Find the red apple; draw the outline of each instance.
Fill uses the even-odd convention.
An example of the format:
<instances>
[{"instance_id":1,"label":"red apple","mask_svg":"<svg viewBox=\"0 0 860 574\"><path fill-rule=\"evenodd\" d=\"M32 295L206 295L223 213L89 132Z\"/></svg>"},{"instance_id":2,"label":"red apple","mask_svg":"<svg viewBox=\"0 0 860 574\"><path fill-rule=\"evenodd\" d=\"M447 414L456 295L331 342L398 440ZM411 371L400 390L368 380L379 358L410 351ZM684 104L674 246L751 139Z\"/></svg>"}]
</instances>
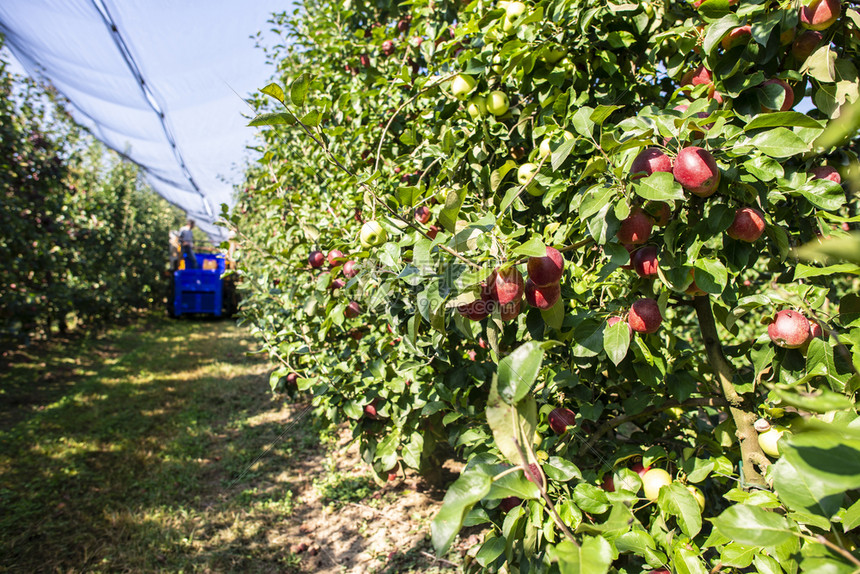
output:
<instances>
[{"instance_id":1,"label":"red apple","mask_svg":"<svg viewBox=\"0 0 860 574\"><path fill-rule=\"evenodd\" d=\"M485 319L491 312L493 307L492 302L489 302L479 299L466 305L461 305L457 307L457 312L473 321L479 321Z\"/></svg>"},{"instance_id":2,"label":"red apple","mask_svg":"<svg viewBox=\"0 0 860 574\"><path fill-rule=\"evenodd\" d=\"M496 270L494 273L494 279L492 282L488 281L494 299L504 306L510 303L519 302L524 294L524 282L521 274L514 266L504 270Z\"/></svg>"},{"instance_id":3,"label":"red apple","mask_svg":"<svg viewBox=\"0 0 860 574\"><path fill-rule=\"evenodd\" d=\"M346 308L344 313L347 318L355 318L361 314L361 308L359 304L355 301L351 301Z\"/></svg>"},{"instance_id":4,"label":"red apple","mask_svg":"<svg viewBox=\"0 0 860 574\"><path fill-rule=\"evenodd\" d=\"M649 466L645 468L641 462L635 462L629 469L635 472L641 477L652 468Z\"/></svg>"},{"instance_id":5,"label":"red apple","mask_svg":"<svg viewBox=\"0 0 860 574\"><path fill-rule=\"evenodd\" d=\"M817 321L811 320L809 321L810 327L810 338L823 338L823 331L821 325Z\"/></svg>"},{"instance_id":6,"label":"red apple","mask_svg":"<svg viewBox=\"0 0 860 574\"><path fill-rule=\"evenodd\" d=\"M502 321L508 322L516 318L520 314L521 308L521 302L522 301L518 300L510 303L500 305L500 313Z\"/></svg>"},{"instance_id":7,"label":"red apple","mask_svg":"<svg viewBox=\"0 0 860 574\"><path fill-rule=\"evenodd\" d=\"M347 284L342 279L338 278L338 279L333 280L329 286L329 288L333 290L342 288Z\"/></svg>"},{"instance_id":8,"label":"red apple","mask_svg":"<svg viewBox=\"0 0 860 574\"><path fill-rule=\"evenodd\" d=\"M499 505L499 509L503 512L507 513L514 508L522 504L522 500L515 496L510 496L512 497L507 497L502 500Z\"/></svg>"},{"instance_id":9,"label":"red apple","mask_svg":"<svg viewBox=\"0 0 860 574\"><path fill-rule=\"evenodd\" d=\"M526 478L530 481L536 484L540 487L544 486L543 485L542 476L539 468L536 463L530 463L528 466L530 473L525 473Z\"/></svg>"},{"instance_id":10,"label":"red apple","mask_svg":"<svg viewBox=\"0 0 860 574\"><path fill-rule=\"evenodd\" d=\"M676 181L693 194L702 197L708 197L716 192L720 179L720 171L713 156L705 149L695 146L691 146L681 149L674 163L673 174Z\"/></svg>"},{"instance_id":11,"label":"red apple","mask_svg":"<svg viewBox=\"0 0 860 574\"><path fill-rule=\"evenodd\" d=\"M815 30L806 30L798 36L797 36L792 45L791 53L795 59L803 63L815 50L819 46L823 39L823 34Z\"/></svg>"},{"instance_id":12,"label":"red apple","mask_svg":"<svg viewBox=\"0 0 860 574\"><path fill-rule=\"evenodd\" d=\"M806 5L800 8L800 23L805 28L813 30L824 30L828 28L837 21L841 14L841 4L840 0L813 0Z\"/></svg>"},{"instance_id":13,"label":"red apple","mask_svg":"<svg viewBox=\"0 0 860 574\"><path fill-rule=\"evenodd\" d=\"M634 332L643 333L653 333L658 330L663 320L656 300L649 298L642 298L633 303L628 316L628 323Z\"/></svg>"},{"instance_id":14,"label":"red apple","mask_svg":"<svg viewBox=\"0 0 860 574\"><path fill-rule=\"evenodd\" d=\"M792 310L783 310L777 313L773 321L768 326L768 334L771 340L778 346L791 349L802 347L811 337L810 323L804 315Z\"/></svg>"},{"instance_id":15,"label":"red apple","mask_svg":"<svg viewBox=\"0 0 860 574\"><path fill-rule=\"evenodd\" d=\"M660 201L650 201L645 204L644 209L647 215L651 217L657 227L663 227L667 225L671 219L672 215L672 211L668 203Z\"/></svg>"},{"instance_id":16,"label":"red apple","mask_svg":"<svg viewBox=\"0 0 860 574\"><path fill-rule=\"evenodd\" d=\"M604 479L601 485L602 489L606 492L615 492L613 473L609 473L604 476Z\"/></svg>"},{"instance_id":17,"label":"red apple","mask_svg":"<svg viewBox=\"0 0 860 574\"><path fill-rule=\"evenodd\" d=\"M752 243L758 240L764 232L765 226L764 216L761 212L753 208L748 207L744 207L737 210L732 225L727 229L727 234L734 239Z\"/></svg>"},{"instance_id":18,"label":"red apple","mask_svg":"<svg viewBox=\"0 0 860 574\"><path fill-rule=\"evenodd\" d=\"M339 250L332 250L328 253L327 260L330 267L336 267L341 266L342 262L337 260L344 258L344 254Z\"/></svg>"},{"instance_id":19,"label":"red apple","mask_svg":"<svg viewBox=\"0 0 860 574\"><path fill-rule=\"evenodd\" d=\"M427 236L431 241L435 239L437 235L440 230L440 228L434 225L431 225L428 230L426 234L427 234Z\"/></svg>"},{"instance_id":20,"label":"red apple","mask_svg":"<svg viewBox=\"0 0 860 574\"><path fill-rule=\"evenodd\" d=\"M656 172L672 172L672 161L663 151L657 148L646 148L635 157L632 163L631 170L631 180L636 180L650 175Z\"/></svg>"},{"instance_id":21,"label":"red apple","mask_svg":"<svg viewBox=\"0 0 860 574\"><path fill-rule=\"evenodd\" d=\"M364 410L363 408L364 413L368 418L373 419L377 419L377 409L378 399L374 398L369 404L365 405Z\"/></svg>"},{"instance_id":22,"label":"red apple","mask_svg":"<svg viewBox=\"0 0 860 574\"><path fill-rule=\"evenodd\" d=\"M710 71L702 65L698 66L698 67L688 71L683 75L680 82L682 86L690 85L694 86L704 84L708 84L712 82L712 75Z\"/></svg>"},{"instance_id":23,"label":"red apple","mask_svg":"<svg viewBox=\"0 0 860 574\"><path fill-rule=\"evenodd\" d=\"M652 220L639 208L634 208L628 217L620 223L621 225L617 233L617 237L622 244L629 245L641 244L649 239L653 226Z\"/></svg>"},{"instance_id":24,"label":"red apple","mask_svg":"<svg viewBox=\"0 0 860 574\"><path fill-rule=\"evenodd\" d=\"M724 50L728 50L742 43L748 43L751 38L751 25L744 25L732 30L722 38L721 44Z\"/></svg>"},{"instance_id":25,"label":"red apple","mask_svg":"<svg viewBox=\"0 0 860 574\"><path fill-rule=\"evenodd\" d=\"M565 434L569 426L575 426L575 413L569 409L561 407L557 407L551 411L548 417L549 426L556 434L561 435Z\"/></svg>"},{"instance_id":26,"label":"red apple","mask_svg":"<svg viewBox=\"0 0 860 574\"><path fill-rule=\"evenodd\" d=\"M841 176L835 168L831 166L819 166L810 170L809 174L811 175L813 179L828 179L838 184L841 184Z\"/></svg>"},{"instance_id":27,"label":"red apple","mask_svg":"<svg viewBox=\"0 0 860 574\"><path fill-rule=\"evenodd\" d=\"M387 40L382 43L382 51L386 56L390 56L394 52L395 48L394 42L390 40Z\"/></svg>"},{"instance_id":28,"label":"red apple","mask_svg":"<svg viewBox=\"0 0 860 574\"><path fill-rule=\"evenodd\" d=\"M286 379L286 383L291 386L296 384L298 378L298 374L296 373L291 373L287 375Z\"/></svg>"},{"instance_id":29,"label":"red apple","mask_svg":"<svg viewBox=\"0 0 860 574\"><path fill-rule=\"evenodd\" d=\"M310 253L308 259L309 264L313 268L318 268L322 266L325 260L325 257L322 252L315 250Z\"/></svg>"},{"instance_id":30,"label":"red apple","mask_svg":"<svg viewBox=\"0 0 860 574\"><path fill-rule=\"evenodd\" d=\"M560 297L560 284L556 283L542 287L536 286L530 277L526 282L524 292L526 300L530 306L544 310L551 308Z\"/></svg>"},{"instance_id":31,"label":"red apple","mask_svg":"<svg viewBox=\"0 0 860 574\"><path fill-rule=\"evenodd\" d=\"M370 66L370 62L369 57L365 54L361 54L359 60L362 67L366 68Z\"/></svg>"},{"instance_id":32,"label":"red apple","mask_svg":"<svg viewBox=\"0 0 860 574\"><path fill-rule=\"evenodd\" d=\"M773 78L764 82L761 86L776 85L781 86L784 92L784 99L779 111L788 111L794 106L794 95L793 90L788 83L778 78ZM775 110L762 106L762 111L769 112L775 111Z\"/></svg>"},{"instance_id":33,"label":"red apple","mask_svg":"<svg viewBox=\"0 0 860 574\"><path fill-rule=\"evenodd\" d=\"M527 272L530 279L536 287L543 287L558 283L562 277L564 266L564 260L562 254L557 250L551 247L547 246L545 250L546 255L542 257L530 257L527 264Z\"/></svg>"},{"instance_id":34,"label":"red apple","mask_svg":"<svg viewBox=\"0 0 860 574\"><path fill-rule=\"evenodd\" d=\"M636 251L631 258L634 269L639 276L644 278L656 276L659 268L659 262L657 256L658 252L658 248L652 245L648 245L641 248Z\"/></svg>"},{"instance_id":35,"label":"red apple","mask_svg":"<svg viewBox=\"0 0 860 574\"><path fill-rule=\"evenodd\" d=\"M359 271L357 264L354 260L348 260L343 264L342 269L343 275L348 278L351 278L357 275Z\"/></svg>"},{"instance_id":36,"label":"red apple","mask_svg":"<svg viewBox=\"0 0 860 574\"><path fill-rule=\"evenodd\" d=\"M429 208L425 206L420 206L414 211L415 218L419 223L424 224L428 223L431 217L431 212Z\"/></svg>"}]
</instances>

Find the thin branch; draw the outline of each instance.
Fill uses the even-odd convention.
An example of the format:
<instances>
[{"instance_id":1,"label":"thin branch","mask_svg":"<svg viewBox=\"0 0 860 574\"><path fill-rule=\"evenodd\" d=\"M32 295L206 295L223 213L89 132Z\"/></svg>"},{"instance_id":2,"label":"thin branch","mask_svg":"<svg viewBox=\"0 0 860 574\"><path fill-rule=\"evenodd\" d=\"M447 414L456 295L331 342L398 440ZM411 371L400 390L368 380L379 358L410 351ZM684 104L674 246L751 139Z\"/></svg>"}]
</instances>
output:
<instances>
[{"instance_id":1,"label":"thin branch","mask_svg":"<svg viewBox=\"0 0 860 574\"><path fill-rule=\"evenodd\" d=\"M648 416L679 406L684 407L699 407L703 406L722 407L728 406L728 402L724 399L716 397L709 398L695 398L682 402L671 400L663 404L650 407L635 415L625 415L617 417L607 422L591 435L588 441L580 448L579 455L583 456L587 451L592 449L595 443L604 435L613 429L629 421Z\"/></svg>"}]
</instances>

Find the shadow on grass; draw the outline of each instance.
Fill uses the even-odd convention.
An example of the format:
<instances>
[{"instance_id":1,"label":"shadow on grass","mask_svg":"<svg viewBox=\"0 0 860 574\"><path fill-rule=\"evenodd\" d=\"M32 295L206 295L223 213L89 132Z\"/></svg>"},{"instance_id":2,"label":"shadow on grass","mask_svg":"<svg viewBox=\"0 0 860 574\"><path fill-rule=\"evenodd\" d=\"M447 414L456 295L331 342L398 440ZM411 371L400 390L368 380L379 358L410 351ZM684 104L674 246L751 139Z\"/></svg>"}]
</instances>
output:
<instances>
[{"instance_id":1,"label":"shadow on grass","mask_svg":"<svg viewBox=\"0 0 860 574\"><path fill-rule=\"evenodd\" d=\"M43 405L17 405L17 424L0 430L0 553L0 570L14 572L71 571L143 571L211 568L216 571L285 571L293 567L296 559L282 549L273 552L268 535L270 525L292 511L292 484L268 479L284 472L298 452L312 451L317 441L307 423L297 425L230 490L225 490L261 451L281 435L290 415L272 404L266 384L264 363L244 355L252 346L229 321L151 321L141 327L126 329L100 340L82 341L59 349L61 355L22 361L2 387L8 391L43 384L46 366L72 361L81 372L66 381L58 399Z\"/></svg>"}]
</instances>

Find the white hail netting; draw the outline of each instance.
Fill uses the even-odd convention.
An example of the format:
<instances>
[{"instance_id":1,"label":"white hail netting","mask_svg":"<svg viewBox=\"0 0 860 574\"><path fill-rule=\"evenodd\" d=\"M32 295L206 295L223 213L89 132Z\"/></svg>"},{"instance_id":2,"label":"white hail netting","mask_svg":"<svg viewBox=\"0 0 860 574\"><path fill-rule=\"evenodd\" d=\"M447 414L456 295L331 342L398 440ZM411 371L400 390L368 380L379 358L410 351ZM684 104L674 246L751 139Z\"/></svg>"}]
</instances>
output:
<instances>
[{"instance_id":1,"label":"white hail netting","mask_svg":"<svg viewBox=\"0 0 860 574\"><path fill-rule=\"evenodd\" d=\"M5 37L8 48L31 76L44 78L71 102L73 116L99 139L143 167L153 190L187 212L215 242L226 238L226 230L215 225L223 203L233 205L232 186L241 182L243 164L250 157L245 147L253 141L254 129L246 126L252 112L243 99L264 85L272 73L261 50L256 47L256 33L268 34L270 14L291 10L289 0L173 0L3 0L0 4L0 31Z\"/></svg>"}]
</instances>

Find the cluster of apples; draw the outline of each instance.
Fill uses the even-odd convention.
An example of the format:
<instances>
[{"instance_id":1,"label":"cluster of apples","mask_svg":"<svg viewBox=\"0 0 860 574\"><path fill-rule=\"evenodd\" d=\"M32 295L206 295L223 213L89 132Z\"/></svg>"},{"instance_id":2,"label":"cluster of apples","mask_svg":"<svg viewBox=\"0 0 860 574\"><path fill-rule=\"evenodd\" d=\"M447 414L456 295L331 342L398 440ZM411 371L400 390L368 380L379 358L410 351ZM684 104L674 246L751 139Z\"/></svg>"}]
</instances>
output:
<instances>
[{"instance_id":1,"label":"cluster of apples","mask_svg":"<svg viewBox=\"0 0 860 574\"><path fill-rule=\"evenodd\" d=\"M330 271L326 271L326 273L340 268L343 277L349 279L356 276L359 271L358 264L355 260L347 259L342 251L335 249L329 251L327 255L318 250L314 250L309 253L308 262L311 268L318 269L328 262ZM355 301L350 301L343 314L348 318L354 318L359 316L362 310L359 304ZM346 285L346 281L340 278L335 278L331 283L329 289L338 289L342 288Z\"/></svg>"},{"instance_id":2,"label":"cluster of apples","mask_svg":"<svg viewBox=\"0 0 860 574\"><path fill-rule=\"evenodd\" d=\"M525 281L519 270L513 266L506 269L496 268L482 285L480 298L466 305L458 306L458 313L474 321L479 321L489 316L498 305L502 321L511 321L519 315L523 296L531 307L546 310L553 306L560 298L560 282L564 268L564 259L559 251L551 247L546 247L544 257L530 257L527 264L528 279Z\"/></svg>"},{"instance_id":3,"label":"cluster of apples","mask_svg":"<svg viewBox=\"0 0 860 574\"><path fill-rule=\"evenodd\" d=\"M659 498L659 493L662 487L672 484L673 480L672 476L664 469L648 467L643 466L641 462L636 462L630 468L630 470L637 473L640 477L642 481L642 487L646 500L655 501ZM687 490L691 493L696 500L701 511L705 511L706 501L702 491L693 485L684 485ZM615 492L615 484L612 474L607 474L601 486L606 492Z\"/></svg>"}]
</instances>

